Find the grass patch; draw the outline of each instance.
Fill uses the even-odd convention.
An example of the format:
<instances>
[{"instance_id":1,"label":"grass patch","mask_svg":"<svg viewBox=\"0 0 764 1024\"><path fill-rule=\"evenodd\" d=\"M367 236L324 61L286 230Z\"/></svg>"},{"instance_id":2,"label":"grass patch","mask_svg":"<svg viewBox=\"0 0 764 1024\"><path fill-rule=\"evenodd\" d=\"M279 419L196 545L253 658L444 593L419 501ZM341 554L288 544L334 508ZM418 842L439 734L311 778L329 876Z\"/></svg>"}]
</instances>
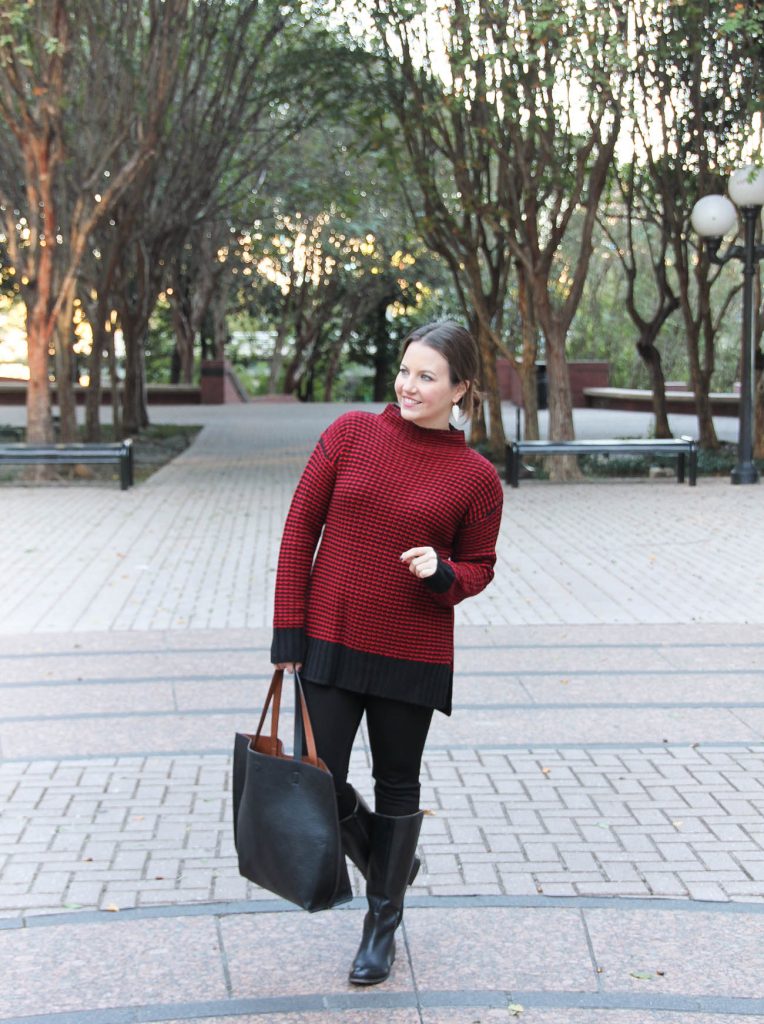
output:
<instances>
[{"instance_id":1,"label":"grass patch","mask_svg":"<svg viewBox=\"0 0 764 1024\"><path fill-rule=\"evenodd\" d=\"M649 475L650 468L655 466L667 468L675 476L677 461L676 455L645 454L628 456L612 455L587 455L579 457L579 464L584 475L594 477L645 477ZM717 449L700 449L698 453L697 476L728 476L737 462L737 446L733 444L723 444ZM760 472L764 474L764 460L757 460L756 465Z\"/></svg>"},{"instance_id":2,"label":"grass patch","mask_svg":"<svg viewBox=\"0 0 764 1024\"><path fill-rule=\"evenodd\" d=\"M616 454L578 455L578 465L586 478L647 478L652 467L664 468L667 476L676 476L677 456L666 454L636 454L627 456ZM725 443L715 450L700 449L698 453L697 477L729 476L737 462L737 445ZM548 473L544 467L544 458L540 456L524 456L522 460L533 467L533 479L548 480ZM756 460L755 464L764 478L764 460ZM686 459L685 475L688 468Z\"/></svg>"},{"instance_id":3,"label":"grass patch","mask_svg":"<svg viewBox=\"0 0 764 1024\"><path fill-rule=\"evenodd\" d=\"M143 482L191 445L202 427L198 425L157 424L148 426L133 438L135 484ZM96 482L119 484L119 466L84 465L80 466L5 466L0 468L0 483L15 485L79 485ZM0 443L16 443L25 441L25 433L23 429L0 424ZM109 425L102 425L101 442L110 442L114 440L113 428ZM84 440L83 431L81 427L79 440Z\"/></svg>"}]
</instances>

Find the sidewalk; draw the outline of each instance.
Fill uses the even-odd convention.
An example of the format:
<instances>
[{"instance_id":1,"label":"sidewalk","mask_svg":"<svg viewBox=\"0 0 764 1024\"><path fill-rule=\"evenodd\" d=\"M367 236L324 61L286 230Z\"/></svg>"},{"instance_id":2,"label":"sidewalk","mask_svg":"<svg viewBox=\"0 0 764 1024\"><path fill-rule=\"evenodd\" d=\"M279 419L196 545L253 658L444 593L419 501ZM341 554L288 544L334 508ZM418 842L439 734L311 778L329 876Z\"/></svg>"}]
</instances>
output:
<instances>
[{"instance_id":1,"label":"sidewalk","mask_svg":"<svg viewBox=\"0 0 764 1024\"><path fill-rule=\"evenodd\" d=\"M760 543L764 491L702 478L694 490L669 480L572 484L526 483L507 495L496 582L458 610L455 713L436 717L424 761L422 871L412 890L393 974L388 984L366 992L347 985L346 974L360 934L363 900L315 917L293 911L238 877L230 834L229 753L234 730L251 727L268 679L269 620L279 532L297 476L319 431L342 407L253 405L166 411L207 426L193 447L145 483L124 494L112 486L3 488L0 614L0 755L0 1024L121 1024L128 1021L267 1021L276 1024L492 1024L517 1019L527 1024L718 1024L764 1020L764 562ZM355 752L351 776L369 797L367 747Z\"/></svg>"}]
</instances>

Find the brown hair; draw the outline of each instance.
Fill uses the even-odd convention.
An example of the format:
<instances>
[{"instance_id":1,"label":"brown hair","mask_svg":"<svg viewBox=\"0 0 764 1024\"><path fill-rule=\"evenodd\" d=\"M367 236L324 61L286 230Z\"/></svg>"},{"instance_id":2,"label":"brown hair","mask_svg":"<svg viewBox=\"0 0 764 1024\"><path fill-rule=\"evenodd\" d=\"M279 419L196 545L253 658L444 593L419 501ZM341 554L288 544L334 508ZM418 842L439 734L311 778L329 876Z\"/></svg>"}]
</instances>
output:
<instances>
[{"instance_id":1,"label":"brown hair","mask_svg":"<svg viewBox=\"0 0 764 1024\"><path fill-rule=\"evenodd\" d=\"M440 353L448 362L452 386L461 383L466 384L467 388L464 394L457 404L463 414L471 419L479 407L483 397L478 389L479 355L475 341L467 330L453 321L445 320L424 325L413 330L404 340L401 351L401 359L410 344L415 341L420 342Z\"/></svg>"}]
</instances>

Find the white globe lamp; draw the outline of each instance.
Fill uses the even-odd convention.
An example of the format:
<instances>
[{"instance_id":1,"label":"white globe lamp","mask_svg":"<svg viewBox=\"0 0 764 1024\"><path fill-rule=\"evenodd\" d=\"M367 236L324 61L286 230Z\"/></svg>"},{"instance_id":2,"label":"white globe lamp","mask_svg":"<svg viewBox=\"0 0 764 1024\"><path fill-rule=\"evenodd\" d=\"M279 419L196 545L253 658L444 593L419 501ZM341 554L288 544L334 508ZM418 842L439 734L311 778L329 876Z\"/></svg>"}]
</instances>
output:
<instances>
[{"instance_id":1,"label":"white globe lamp","mask_svg":"<svg viewBox=\"0 0 764 1024\"><path fill-rule=\"evenodd\" d=\"M737 210L734 204L726 196L712 194L701 198L694 206L691 215L691 224L695 231L703 238L721 238L737 225Z\"/></svg>"},{"instance_id":2,"label":"white globe lamp","mask_svg":"<svg viewBox=\"0 0 764 1024\"><path fill-rule=\"evenodd\" d=\"M737 207L764 206L764 168L751 166L738 169L731 174L728 184L728 191L731 199Z\"/></svg>"}]
</instances>

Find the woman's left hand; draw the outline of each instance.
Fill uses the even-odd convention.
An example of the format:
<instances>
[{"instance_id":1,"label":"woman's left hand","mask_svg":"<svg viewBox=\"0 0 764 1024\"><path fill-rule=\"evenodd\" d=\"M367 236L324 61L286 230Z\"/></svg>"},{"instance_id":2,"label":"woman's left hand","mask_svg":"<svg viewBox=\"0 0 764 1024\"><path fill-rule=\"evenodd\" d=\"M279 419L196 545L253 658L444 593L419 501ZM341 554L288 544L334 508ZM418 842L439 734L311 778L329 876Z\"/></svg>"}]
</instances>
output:
<instances>
[{"instance_id":1,"label":"woman's left hand","mask_svg":"<svg viewBox=\"0 0 764 1024\"><path fill-rule=\"evenodd\" d=\"M422 579L427 578L435 574L438 564L438 557L435 551L432 547L417 547L404 552L400 557L401 561L408 564L410 572L417 577Z\"/></svg>"}]
</instances>

